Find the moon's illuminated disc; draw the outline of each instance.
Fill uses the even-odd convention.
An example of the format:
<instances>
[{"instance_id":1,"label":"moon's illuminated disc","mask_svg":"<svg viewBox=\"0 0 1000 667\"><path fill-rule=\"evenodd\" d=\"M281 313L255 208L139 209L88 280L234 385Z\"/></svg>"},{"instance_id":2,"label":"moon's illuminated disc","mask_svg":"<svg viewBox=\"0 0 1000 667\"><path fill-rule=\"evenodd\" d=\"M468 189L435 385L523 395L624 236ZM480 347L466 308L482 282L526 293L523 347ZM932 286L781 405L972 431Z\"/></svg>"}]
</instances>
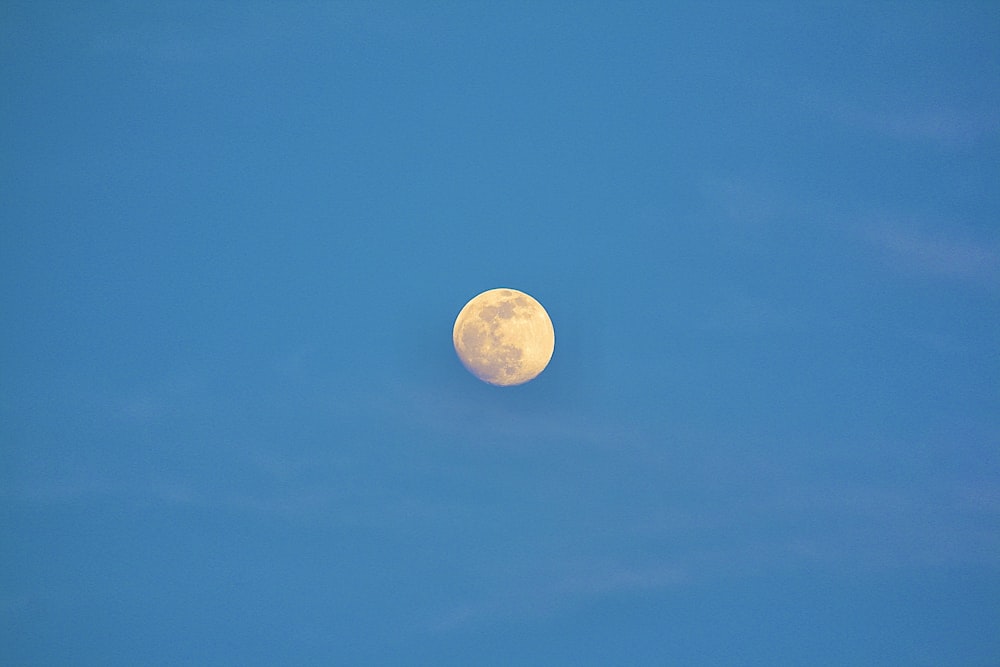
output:
<instances>
[{"instance_id":1,"label":"moon's illuminated disc","mask_svg":"<svg viewBox=\"0 0 1000 667\"><path fill-rule=\"evenodd\" d=\"M543 371L549 362L553 353L555 340L552 322L542 305L529 295L513 289L499 288L481 293L468 302L463 308L456 319L453 332L454 347L459 358L469 371L484 382L500 386L518 385L530 381Z\"/></svg>"}]
</instances>

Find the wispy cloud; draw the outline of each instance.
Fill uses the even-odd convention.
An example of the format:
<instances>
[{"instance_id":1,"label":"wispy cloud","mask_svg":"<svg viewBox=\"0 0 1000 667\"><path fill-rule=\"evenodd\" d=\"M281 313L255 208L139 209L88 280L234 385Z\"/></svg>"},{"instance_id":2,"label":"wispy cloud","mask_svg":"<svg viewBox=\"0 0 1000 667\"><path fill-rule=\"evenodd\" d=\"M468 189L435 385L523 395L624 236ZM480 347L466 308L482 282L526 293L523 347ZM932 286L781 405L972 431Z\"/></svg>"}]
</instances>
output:
<instances>
[{"instance_id":1,"label":"wispy cloud","mask_svg":"<svg viewBox=\"0 0 1000 667\"><path fill-rule=\"evenodd\" d=\"M891 266L905 271L946 278L981 281L995 285L1000 284L1000 246L995 242L950 236L943 232L926 232L915 226L905 226L901 224L884 222L873 225L866 230L865 235L882 252L885 259Z\"/></svg>"},{"instance_id":2,"label":"wispy cloud","mask_svg":"<svg viewBox=\"0 0 1000 667\"><path fill-rule=\"evenodd\" d=\"M817 246L792 246L788 239L803 235L803 225L809 224L809 238L827 239L821 250L827 254L843 252L842 260L854 263L875 248L882 263L899 273L978 283L991 287L1000 286L1000 241L981 232L974 232L960 220L930 219L926 215L875 208L849 211L831 202L798 198L777 188L730 176L726 178L706 179L703 183L703 195L718 212L720 241L732 244L738 243L752 251L755 246L764 246L772 252L801 252ZM779 316L756 295L746 293L733 300L732 309L737 319L746 321L749 325Z\"/></svg>"},{"instance_id":3,"label":"wispy cloud","mask_svg":"<svg viewBox=\"0 0 1000 667\"><path fill-rule=\"evenodd\" d=\"M572 607L605 597L671 589L687 584L687 575L681 568L668 564L638 565L591 559L545 560L543 556L540 562L536 561L526 569L501 578L502 586L489 594L467 599L429 614L424 624L424 630L432 632L446 632L467 626L506 620L526 620L546 617Z\"/></svg>"},{"instance_id":4,"label":"wispy cloud","mask_svg":"<svg viewBox=\"0 0 1000 667\"><path fill-rule=\"evenodd\" d=\"M533 560L507 565L506 570L481 573L482 578L493 580L495 586L428 615L427 631L445 632L465 626L543 618L603 599L652 592L692 588L792 571L867 573L961 565L995 567L1000 557L1000 535L980 527L998 520L994 489L975 488L971 493L959 483L918 495L912 487L844 486L826 484L785 490L754 502L730 502L688 511L685 519L664 519L665 508L650 513L641 525L623 520L618 534L603 536L618 545L645 544L646 548L627 549L615 558L599 555L609 544L581 543L572 552L542 549ZM648 547L652 538L668 540L675 548L662 548L658 556Z\"/></svg>"},{"instance_id":5,"label":"wispy cloud","mask_svg":"<svg viewBox=\"0 0 1000 667\"><path fill-rule=\"evenodd\" d=\"M843 92L835 89L814 88L802 94L802 102L838 125L904 143L950 151L967 150L1000 137L1000 113L995 108L976 99L960 99L959 94L920 97L915 99L901 92L878 95L846 97Z\"/></svg>"},{"instance_id":6,"label":"wispy cloud","mask_svg":"<svg viewBox=\"0 0 1000 667\"><path fill-rule=\"evenodd\" d=\"M956 471L948 476L929 473L918 460L900 461L896 475L871 473L898 449L898 457L920 443L872 443L869 448L824 447L817 442L808 447L760 443L718 456L719 447L686 447L684 442L672 442L657 459L642 447L621 446L609 467L628 485L612 489L613 501L600 502L607 479L579 480L588 490L586 500L570 492L539 499L569 505L575 512L555 509L560 518L559 539L538 536L529 554L515 548L499 561L478 562L474 580L491 584L428 615L427 629L444 633L460 627L540 618L619 596L712 586L720 582L801 571L836 573L876 573L961 565L993 568L1000 560L1000 536L982 528L997 521L996 489L973 471ZM937 451L947 449L947 434L943 441L925 445ZM690 488L675 488L685 480L696 480ZM640 491L646 488L659 489L651 495Z\"/></svg>"},{"instance_id":7,"label":"wispy cloud","mask_svg":"<svg viewBox=\"0 0 1000 667\"><path fill-rule=\"evenodd\" d=\"M908 110L889 110L881 111L857 109L844 111L844 117L854 124L902 141L927 144L950 150L970 148L984 140L1000 136L1000 116L994 111L978 111L941 105Z\"/></svg>"},{"instance_id":8,"label":"wispy cloud","mask_svg":"<svg viewBox=\"0 0 1000 667\"><path fill-rule=\"evenodd\" d=\"M417 610L424 632L445 632L466 626L540 618L620 596L655 593L801 569L844 572L973 563L985 566L1000 562L1000 537L986 529L998 520L996 488L983 476L967 471L946 479L916 468L895 484L882 476L865 483L872 457L904 456L908 443L858 449L841 442L805 447L779 442L754 442L732 447L732 433L708 431L699 437L656 425L638 428L583 410L533 414L506 413L502 402L493 404L430 386L401 385L368 395L337 396L343 424L362 427L385 423L421 445L369 439L357 447L288 448L263 441L237 443L213 459L216 469L207 475L197 464L148 468L126 475L69 468L61 476L40 468L3 499L7 502L54 505L111 498L165 508L201 508L205 511L288 521L302 525L377 526L388 534L404 530L422 535L411 539L433 551L440 539L464 554L455 580L471 582L462 592L448 592ZM169 439L171 421L141 409L124 414ZM154 404L180 402L168 387L151 393ZM518 478L482 491L467 491L474 485L488 485L516 470ZM484 422L506 430L493 440L481 437ZM485 457L458 451L462 447L488 450ZM439 491L437 484L456 484L457 493ZM935 442L934 451L949 450L948 442ZM108 405L132 405L125 399Z\"/></svg>"}]
</instances>

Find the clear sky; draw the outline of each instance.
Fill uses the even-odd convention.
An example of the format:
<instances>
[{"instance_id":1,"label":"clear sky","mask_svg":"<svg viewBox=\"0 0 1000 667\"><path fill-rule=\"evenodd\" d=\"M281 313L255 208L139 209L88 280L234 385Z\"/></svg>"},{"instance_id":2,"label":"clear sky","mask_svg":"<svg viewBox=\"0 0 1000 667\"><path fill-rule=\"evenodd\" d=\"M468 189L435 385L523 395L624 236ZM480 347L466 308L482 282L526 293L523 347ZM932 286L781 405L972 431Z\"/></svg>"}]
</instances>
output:
<instances>
[{"instance_id":1,"label":"clear sky","mask_svg":"<svg viewBox=\"0 0 1000 667\"><path fill-rule=\"evenodd\" d=\"M33 2L2 2L0 29L0 660L4 665L1000 665L1000 4L980 3L363 2ZM494 287L520 288L544 304L555 324L556 350L548 369L530 384L504 389L478 382L456 359L450 337L455 316L471 296Z\"/></svg>"}]
</instances>

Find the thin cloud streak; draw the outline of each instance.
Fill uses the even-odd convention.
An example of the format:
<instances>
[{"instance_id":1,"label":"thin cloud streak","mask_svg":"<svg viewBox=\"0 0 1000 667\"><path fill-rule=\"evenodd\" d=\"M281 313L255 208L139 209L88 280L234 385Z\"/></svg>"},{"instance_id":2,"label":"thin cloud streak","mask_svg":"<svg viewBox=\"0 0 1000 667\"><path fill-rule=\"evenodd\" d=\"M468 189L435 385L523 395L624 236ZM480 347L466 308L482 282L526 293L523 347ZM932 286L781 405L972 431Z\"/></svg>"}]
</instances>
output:
<instances>
[{"instance_id":1,"label":"thin cloud streak","mask_svg":"<svg viewBox=\"0 0 1000 667\"><path fill-rule=\"evenodd\" d=\"M990 242L951 238L941 234L931 234L897 224L879 224L868 230L867 236L871 243L883 251L886 260L891 266L930 276L976 281L994 285L1000 282L1000 245Z\"/></svg>"},{"instance_id":2,"label":"thin cloud streak","mask_svg":"<svg viewBox=\"0 0 1000 667\"><path fill-rule=\"evenodd\" d=\"M930 106L921 109L881 111L855 109L842 111L842 117L848 122L900 141L934 146L949 151L969 149L983 142L1000 137L1000 117L993 112L976 112L972 110L945 106Z\"/></svg>"},{"instance_id":3,"label":"thin cloud streak","mask_svg":"<svg viewBox=\"0 0 1000 667\"><path fill-rule=\"evenodd\" d=\"M504 441L518 441L517 434L534 436L531 443L573 451L563 467L543 469L538 483L448 503L422 485L407 484L411 474L439 480L440 469L388 473L383 486L362 486L335 473L341 466L321 450L292 455L259 444L231 449L243 457L224 478L199 476L195 469L114 481L108 477L23 480L10 499L20 503L55 505L110 498L169 511L181 508L273 518L301 525L415 527L430 543L440 529L460 527L472 533L464 549L481 539L490 540L491 556L468 559L462 576L475 583L473 595L451 594L418 610L423 632L444 633L464 627L545 617L610 597L701 586L768 573L801 570L821 572L868 572L972 564L988 568L1000 561L1000 537L974 526L996 525L996 490L969 472L920 490L883 483L807 483L806 468L823 465L824 447L799 448L778 467L774 460L783 454L765 445L730 453L724 461L712 456L713 447L691 447L680 434L659 433L657 439L623 436L627 429L590 420L591 429L582 427L578 415L552 415L513 422ZM406 399L406 391L375 404L359 397L355 418L365 422L382 418L386 409L432 441L442 441L434 466L448 461L447 449L467 440L461 434L476 427L473 401L454 396L454 403L426 400L416 391ZM525 525L511 544L509 535L481 524L504 519L497 506L512 500L543 513L534 527ZM670 494L671 485L690 477L729 488L731 492L721 497L710 489ZM867 461L852 459L848 465L864 467ZM850 527L831 534L827 525ZM455 411L469 413L455 425ZM502 424L503 413L489 419Z\"/></svg>"}]
</instances>

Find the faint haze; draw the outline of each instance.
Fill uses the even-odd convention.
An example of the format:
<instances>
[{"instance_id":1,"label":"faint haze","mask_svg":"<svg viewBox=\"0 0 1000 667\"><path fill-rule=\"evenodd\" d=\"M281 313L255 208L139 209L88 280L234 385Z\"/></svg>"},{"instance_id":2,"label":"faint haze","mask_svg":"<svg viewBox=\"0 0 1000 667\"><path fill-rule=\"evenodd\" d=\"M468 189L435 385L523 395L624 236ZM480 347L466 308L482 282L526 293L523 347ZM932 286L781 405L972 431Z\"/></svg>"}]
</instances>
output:
<instances>
[{"instance_id":1,"label":"faint haze","mask_svg":"<svg viewBox=\"0 0 1000 667\"><path fill-rule=\"evenodd\" d=\"M993 2L821 5L784 2L548 5L300 3L14 3L0 8L0 313L0 663L98 665L663 665L990 665L1000 663L1000 188L1000 12ZM469 375L453 351L452 324L469 297L497 285L520 288L543 303L555 326L556 350L545 372L522 386L494 388Z\"/></svg>"}]
</instances>

